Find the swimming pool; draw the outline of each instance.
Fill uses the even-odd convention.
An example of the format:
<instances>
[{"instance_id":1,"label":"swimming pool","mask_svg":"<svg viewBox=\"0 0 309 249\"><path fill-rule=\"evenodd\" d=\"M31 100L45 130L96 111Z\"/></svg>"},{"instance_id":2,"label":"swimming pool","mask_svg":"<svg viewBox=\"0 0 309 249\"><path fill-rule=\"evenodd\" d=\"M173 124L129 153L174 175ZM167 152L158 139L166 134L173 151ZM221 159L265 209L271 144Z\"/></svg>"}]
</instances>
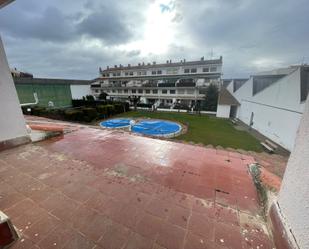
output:
<instances>
[{"instance_id":1,"label":"swimming pool","mask_svg":"<svg viewBox=\"0 0 309 249\"><path fill-rule=\"evenodd\" d=\"M177 135L181 132L182 127L178 124L174 122L161 120L142 120L136 124L132 126L131 130L136 133L138 133L152 136L167 137L173 137Z\"/></svg>"},{"instance_id":2,"label":"swimming pool","mask_svg":"<svg viewBox=\"0 0 309 249\"><path fill-rule=\"evenodd\" d=\"M100 123L100 126L106 128L125 128L130 127L130 122L133 120L131 119L109 119L111 120L104 121Z\"/></svg>"}]
</instances>

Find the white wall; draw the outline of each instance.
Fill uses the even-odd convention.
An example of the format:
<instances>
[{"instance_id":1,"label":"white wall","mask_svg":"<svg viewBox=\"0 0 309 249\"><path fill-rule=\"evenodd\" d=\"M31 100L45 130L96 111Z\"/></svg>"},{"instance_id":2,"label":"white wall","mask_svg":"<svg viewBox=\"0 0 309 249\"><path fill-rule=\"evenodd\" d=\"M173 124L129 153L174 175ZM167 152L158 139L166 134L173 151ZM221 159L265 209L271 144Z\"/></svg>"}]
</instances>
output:
<instances>
[{"instance_id":1,"label":"white wall","mask_svg":"<svg viewBox=\"0 0 309 249\"><path fill-rule=\"evenodd\" d=\"M3 46L2 42L0 37L0 142L8 140L22 137L27 136L26 126L25 122L20 106L15 87L9 68Z\"/></svg>"},{"instance_id":2,"label":"white wall","mask_svg":"<svg viewBox=\"0 0 309 249\"><path fill-rule=\"evenodd\" d=\"M300 69L295 69L297 70L291 73L277 82L266 88L262 91L253 96L252 97L253 80L251 78L241 87L235 92L231 92L242 105L238 108L237 117L244 122L249 125L252 111L254 113L253 124L253 128L285 148L291 151L294 145L296 134L302 114L304 106L304 104L300 102ZM227 89L231 91L228 87Z\"/></svg>"},{"instance_id":3,"label":"white wall","mask_svg":"<svg viewBox=\"0 0 309 249\"><path fill-rule=\"evenodd\" d=\"M279 205L286 222L291 229L293 234L295 237L298 244L302 249L309 248L309 166L309 99L308 99L298 132L294 148L288 162L278 200Z\"/></svg>"},{"instance_id":4,"label":"white wall","mask_svg":"<svg viewBox=\"0 0 309 249\"><path fill-rule=\"evenodd\" d=\"M230 108L232 108L228 105L218 105L217 110L217 112L216 117L223 118L229 118L230 114Z\"/></svg>"},{"instance_id":5,"label":"white wall","mask_svg":"<svg viewBox=\"0 0 309 249\"><path fill-rule=\"evenodd\" d=\"M80 99L84 96L93 94L91 93L90 84L88 85L70 85L71 92L72 96L72 99Z\"/></svg>"}]
</instances>

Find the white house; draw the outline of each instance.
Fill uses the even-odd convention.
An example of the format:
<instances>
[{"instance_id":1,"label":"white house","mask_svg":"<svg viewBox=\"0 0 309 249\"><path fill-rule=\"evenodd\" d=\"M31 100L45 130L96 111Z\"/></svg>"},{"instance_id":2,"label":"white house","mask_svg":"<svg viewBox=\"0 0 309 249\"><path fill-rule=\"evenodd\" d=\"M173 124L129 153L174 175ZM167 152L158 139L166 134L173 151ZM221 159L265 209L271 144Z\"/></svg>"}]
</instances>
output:
<instances>
[{"instance_id":1,"label":"white house","mask_svg":"<svg viewBox=\"0 0 309 249\"><path fill-rule=\"evenodd\" d=\"M304 104L307 97L309 86L309 66L294 66L256 74L252 76L246 81L238 84L232 79L226 88L241 105L234 107L230 104L230 108L234 108L233 112L228 112L228 107L219 102L217 116L228 118L234 116L251 127L288 150L291 151L294 145L294 142L299 124L301 118L304 110Z\"/></svg>"}]
</instances>

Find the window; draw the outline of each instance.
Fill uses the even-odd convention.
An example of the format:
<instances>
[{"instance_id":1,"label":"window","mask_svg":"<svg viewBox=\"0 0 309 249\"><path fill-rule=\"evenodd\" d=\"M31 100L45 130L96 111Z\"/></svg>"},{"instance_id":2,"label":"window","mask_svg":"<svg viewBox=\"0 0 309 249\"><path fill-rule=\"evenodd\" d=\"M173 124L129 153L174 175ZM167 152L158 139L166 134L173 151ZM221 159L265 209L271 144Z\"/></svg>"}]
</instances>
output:
<instances>
[{"instance_id":1,"label":"window","mask_svg":"<svg viewBox=\"0 0 309 249\"><path fill-rule=\"evenodd\" d=\"M124 93L128 93L128 89L126 89L125 88Z\"/></svg>"},{"instance_id":2,"label":"window","mask_svg":"<svg viewBox=\"0 0 309 249\"><path fill-rule=\"evenodd\" d=\"M113 73L113 77L117 76L116 75L116 73Z\"/></svg>"},{"instance_id":3,"label":"window","mask_svg":"<svg viewBox=\"0 0 309 249\"><path fill-rule=\"evenodd\" d=\"M146 94L150 94L150 90L146 90Z\"/></svg>"},{"instance_id":4,"label":"window","mask_svg":"<svg viewBox=\"0 0 309 249\"><path fill-rule=\"evenodd\" d=\"M217 70L217 68L215 67L211 67L210 70L210 72L216 72Z\"/></svg>"},{"instance_id":5,"label":"window","mask_svg":"<svg viewBox=\"0 0 309 249\"><path fill-rule=\"evenodd\" d=\"M146 71L142 71L142 75L146 75L148 73Z\"/></svg>"},{"instance_id":6,"label":"window","mask_svg":"<svg viewBox=\"0 0 309 249\"><path fill-rule=\"evenodd\" d=\"M130 74L127 72L125 72L125 76L128 76Z\"/></svg>"},{"instance_id":7,"label":"window","mask_svg":"<svg viewBox=\"0 0 309 249\"><path fill-rule=\"evenodd\" d=\"M117 72L117 76L121 76L121 73L119 72Z\"/></svg>"},{"instance_id":8,"label":"window","mask_svg":"<svg viewBox=\"0 0 309 249\"><path fill-rule=\"evenodd\" d=\"M167 90L162 90L162 94L167 94Z\"/></svg>"},{"instance_id":9,"label":"window","mask_svg":"<svg viewBox=\"0 0 309 249\"><path fill-rule=\"evenodd\" d=\"M133 71L128 74L131 76L133 76Z\"/></svg>"},{"instance_id":10,"label":"window","mask_svg":"<svg viewBox=\"0 0 309 249\"><path fill-rule=\"evenodd\" d=\"M170 94L175 94L177 92L174 90L170 90Z\"/></svg>"},{"instance_id":11,"label":"window","mask_svg":"<svg viewBox=\"0 0 309 249\"><path fill-rule=\"evenodd\" d=\"M122 93L122 90L120 89L119 88L118 93Z\"/></svg>"},{"instance_id":12,"label":"window","mask_svg":"<svg viewBox=\"0 0 309 249\"><path fill-rule=\"evenodd\" d=\"M196 68L192 68L191 71L191 73L196 73L197 71L197 69Z\"/></svg>"},{"instance_id":13,"label":"window","mask_svg":"<svg viewBox=\"0 0 309 249\"><path fill-rule=\"evenodd\" d=\"M143 92L142 88L141 90L140 88L138 91L139 94L142 94Z\"/></svg>"},{"instance_id":14,"label":"window","mask_svg":"<svg viewBox=\"0 0 309 249\"><path fill-rule=\"evenodd\" d=\"M163 71L159 70L158 69L157 74L162 74L162 72Z\"/></svg>"},{"instance_id":15,"label":"window","mask_svg":"<svg viewBox=\"0 0 309 249\"><path fill-rule=\"evenodd\" d=\"M152 91L153 94L158 94L158 90L155 89L153 90Z\"/></svg>"},{"instance_id":16,"label":"window","mask_svg":"<svg viewBox=\"0 0 309 249\"><path fill-rule=\"evenodd\" d=\"M187 94L194 94L194 90L188 89L187 90Z\"/></svg>"},{"instance_id":17,"label":"window","mask_svg":"<svg viewBox=\"0 0 309 249\"><path fill-rule=\"evenodd\" d=\"M141 75L143 73L141 72L139 70L138 75Z\"/></svg>"},{"instance_id":18,"label":"window","mask_svg":"<svg viewBox=\"0 0 309 249\"><path fill-rule=\"evenodd\" d=\"M95 93L99 93L101 91L97 89L96 88Z\"/></svg>"},{"instance_id":19,"label":"window","mask_svg":"<svg viewBox=\"0 0 309 249\"><path fill-rule=\"evenodd\" d=\"M136 93L136 89L132 89L132 93L136 94L134 93Z\"/></svg>"},{"instance_id":20,"label":"window","mask_svg":"<svg viewBox=\"0 0 309 249\"><path fill-rule=\"evenodd\" d=\"M114 93L117 91L114 89L111 91Z\"/></svg>"},{"instance_id":21,"label":"window","mask_svg":"<svg viewBox=\"0 0 309 249\"><path fill-rule=\"evenodd\" d=\"M184 69L184 73L190 73L190 70L188 69Z\"/></svg>"},{"instance_id":22,"label":"window","mask_svg":"<svg viewBox=\"0 0 309 249\"><path fill-rule=\"evenodd\" d=\"M152 75L156 75L157 72L156 71L152 71Z\"/></svg>"},{"instance_id":23,"label":"window","mask_svg":"<svg viewBox=\"0 0 309 249\"><path fill-rule=\"evenodd\" d=\"M203 72L209 72L209 68L207 67L208 68L203 68Z\"/></svg>"},{"instance_id":24,"label":"window","mask_svg":"<svg viewBox=\"0 0 309 249\"><path fill-rule=\"evenodd\" d=\"M178 94L184 94L184 89L179 89L178 92Z\"/></svg>"}]
</instances>

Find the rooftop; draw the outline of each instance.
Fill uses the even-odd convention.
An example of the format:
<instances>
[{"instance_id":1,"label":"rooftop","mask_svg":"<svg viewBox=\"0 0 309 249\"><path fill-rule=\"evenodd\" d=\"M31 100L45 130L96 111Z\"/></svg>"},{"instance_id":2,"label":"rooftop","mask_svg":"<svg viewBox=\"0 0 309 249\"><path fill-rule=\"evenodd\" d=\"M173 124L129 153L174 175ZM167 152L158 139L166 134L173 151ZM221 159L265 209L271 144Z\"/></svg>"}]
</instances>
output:
<instances>
[{"instance_id":1,"label":"rooftop","mask_svg":"<svg viewBox=\"0 0 309 249\"><path fill-rule=\"evenodd\" d=\"M169 63L151 63L135 65L135 66L129 64L128 66L124 66L122 65L113 67L109 67L101 72L107 72L121 70L127 70L142 69L157 68L168 67L187 66L198 65L217 64L222 64L222 57L221 57L218 59L205 60L203 59L195 61L187 61L183 60L179 62L166 61Z\"/></svg>"},{"instance_id":2,"label":"rooftop","mask_svg":"<svg viewBox=\"0 0 309 249\"><path fill-rule=\"evenodd\" d=\"M155 139L134 135L125 132L97 129L69 124L70 132L61 137L57 137L34 144L30 144L0 152L0 209L9 215L22 237L14 248L128 248L178 249L201 248L235 249L246 248L274 248L265 223L261 216L261 211L255 186L248 172L248 165L254 162L253 157L238 153Z\"/></svg>"}]
</instances>

